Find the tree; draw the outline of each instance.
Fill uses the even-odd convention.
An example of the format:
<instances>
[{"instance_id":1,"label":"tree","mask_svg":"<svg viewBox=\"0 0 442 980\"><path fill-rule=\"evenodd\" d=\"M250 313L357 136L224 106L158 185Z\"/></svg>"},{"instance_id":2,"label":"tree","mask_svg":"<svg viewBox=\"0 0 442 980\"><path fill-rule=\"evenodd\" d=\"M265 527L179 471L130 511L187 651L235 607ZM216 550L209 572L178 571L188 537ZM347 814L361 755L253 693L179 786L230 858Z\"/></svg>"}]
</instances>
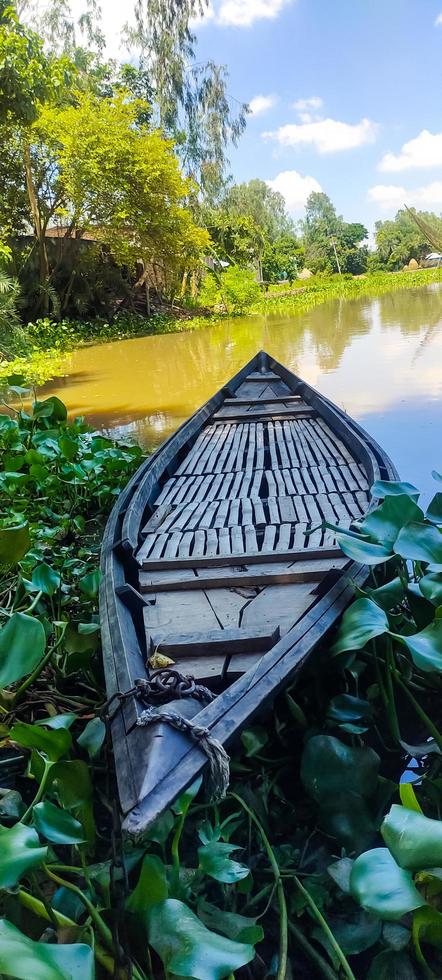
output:
<instances>
[{"instance_id":1,"label":"tree","mask_svg":"<svg viewBox=\"0 0 442 980\"><path fill-rule=\"evenodd\" d=\"M68 63L66 59L56 60L49 57L44 52L42 40L30 29L24 26L19 20L14 5L6 0L0 0L0 124L27 126L35 120L38 114L38 106L56 90L67 78Z\"/></svg>"},{"instance_id":2,"label":"tree","mask_svg":"<svg viewBox=\"0 0 442 980\"><path fill-rule=\"evenodd\" d=\"M85 231L92 232L95 239L107 247L118 264L133 269L139 258L146 264L153 260L172 269L197 264L202 251L208 248L208 233L196 226L184 204L189 188L181 173L172 145L159 133L137 123L139 105L122 91L112 98L105 99L86 93L78 93L76 104L62 107L45 105L33 127L30 155L31 178L35 191L37 218L34 224L35 237L44 236L49 223L56 217L68 226L66 237L81 237ZM48 271L44 285L50 285L54 278L54 270Z\"/></svg>"},{"instance_id":3,"label":"tree","mask_svg":"<svg viewBox=\"0 0 442 980\"><path fill-rule=\"evenodd\" d=\"M265 281L273 283L286 279L290 282L294 281L303 265L304 257L304 249L301 242L291 234L285 234L280 236L272 242L267 242L264 249L262 259L262 274Z\"/></svg>"},{"instance_id":4,"label":"tree","mask_svg":"<svg viewBox=\"0 0 442 980\"><path fill-rule=\"evenodd\" d=\"M212 249L218 260L225 261L244 267L254 264L264 248L264 241L262 233L249 215L240 215L232 214L220 207L204 211L203 216L204 225L209 233L212 243Z\"/></svg>"},{"instance_id":5,"label":"tree","mask_svg":"<svg viewBox=\"0 0 442 980\"><path fill-rule=\"evenodd\" d=\"M287 213L284 197L278 192L269 187L264 180L254 179L246 183L236 184L229 188L221 202L221 206L228 212L233 215L250 217L263 236L263 239L272 242L279 236L293 232L293 223Z\"/></svg>"},{"instance_id":6,"label":"tree","mask_svg":"<svg viewBox=\"0 0 442 980\"><path fill-rule=\"evenodd\" d=\"M414 257L418 262L428 253L429 249L428 237L422 229L417 225L408 211L404 209L400 209L393 220L379 221L375 223L376 237L376 249L375 258L380 265L392 270L400 269ZM432 212L417 212L418 217L430 224L436 235L442 236L442 219Z\"/></svg>"},{"instance_id":7,"label":"tree","mask_svg":"<svg viewBox=\"0 0 442 980\"><path fill-rule=\"evenodd\" d=\"M126 32L128 42L139 58L140 66L149 72L152 84L154 105L160 127L176 141L177 149L185 172L197 185L200 195L213 199L222 189L227 163L227 148L229 143L236 144L246 126L247 105L243 104L233 107L227 91L228 76L225 66L220 66L211 61L204 64L196 64L195 55L196 38L191 29L192 20L205 14L209 0L135 0L135 26L127 25ZM194 195L193 206L198 206Z\"/></svg>"},{"instance_id":8,"label":"tree","mask_svg":"<svg viewBox=\"0 0 442 980\"><path fill-rule=\"evenodd\" d=\"M329 197L323 192L312 192L307 200L305 221L303 223L306 265L314 272L350 272L354 274L365 271L367 260L367 250L359 247L368 236L368 230L360 223L347 223L338 215L334 206Z\"/></svg>"}]
</instances>

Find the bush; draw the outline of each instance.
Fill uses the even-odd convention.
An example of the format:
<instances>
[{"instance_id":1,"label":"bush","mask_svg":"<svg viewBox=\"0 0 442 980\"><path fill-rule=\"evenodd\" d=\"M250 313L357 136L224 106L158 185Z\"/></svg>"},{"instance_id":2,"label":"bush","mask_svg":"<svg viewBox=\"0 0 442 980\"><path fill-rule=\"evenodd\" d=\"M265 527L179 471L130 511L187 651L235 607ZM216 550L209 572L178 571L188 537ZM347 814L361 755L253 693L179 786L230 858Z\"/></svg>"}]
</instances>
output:
<instances>
[{"instance_id":1,"label":"bush","mask_svg":"<svg viewBox=\"0 0 442 980\"><path fill-rule=\"evenodd\" d=\"M199 296L199 301L203 306L212 307L218 307L228 313L242 313L251 307L260 298L260 288L253 272L232 265L222 273L207 273L202 285Z\"/></svg>"}]
</instances>

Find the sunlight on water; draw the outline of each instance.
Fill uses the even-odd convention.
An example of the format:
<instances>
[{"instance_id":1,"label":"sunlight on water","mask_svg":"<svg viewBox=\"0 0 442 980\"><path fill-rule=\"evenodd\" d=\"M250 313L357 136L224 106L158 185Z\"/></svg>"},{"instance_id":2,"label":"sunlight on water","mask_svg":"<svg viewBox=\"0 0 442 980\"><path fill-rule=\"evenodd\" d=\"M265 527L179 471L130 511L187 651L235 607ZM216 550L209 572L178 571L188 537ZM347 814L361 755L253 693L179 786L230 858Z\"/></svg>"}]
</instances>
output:
<instances>
[{"instance_id":1,"label":"sunlight on water","mask_svg":"<svg viewBox=\"0 0 442 980\"><path fill-rule=\"evenodd\" d=\"M300 317L262 316L234 319L194 332L136 339L80 349L69 358L67 377L45 386L45 393L56 392L65 401L71 414L84 415L94 426L129 437L147 447L157 446L260 349L264 349L359 420L391 455L402 476L429 490L431 486L431 468L442 470L442 287L437 283L418 291L401 291L373 299L329 302Z\"/></svg>"}]
</instances>

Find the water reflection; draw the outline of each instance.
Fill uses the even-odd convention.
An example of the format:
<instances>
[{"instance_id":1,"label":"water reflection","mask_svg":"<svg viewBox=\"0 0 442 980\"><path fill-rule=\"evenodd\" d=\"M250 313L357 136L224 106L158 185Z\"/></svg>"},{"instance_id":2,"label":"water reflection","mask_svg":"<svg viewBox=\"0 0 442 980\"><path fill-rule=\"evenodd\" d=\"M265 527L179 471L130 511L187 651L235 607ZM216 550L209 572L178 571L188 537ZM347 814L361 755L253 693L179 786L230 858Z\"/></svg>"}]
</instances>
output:
<instances>
[{"instance_id":1,"label":"water reflection","mask_svg":"<svg viewBox=\"0 0 442 980\"><path fill-rule=\"evenodd\" d=\"M439 445L442 417L442 326L441 285L433 284L420 290L397 292L371 300L336 301L318 307L301 317L272 316L235 319L194 333L174 334L117 342L79 350L71 356L68 376L44 387L46 392L57 392L67 404L71 413L85 415L93 425L131 437L146 446L157 445L262 347L315 386L367 426L391 454L404 477L420 482L427 481L432 467L442 467L442 450Z\"/></svg>"}]
</instances>

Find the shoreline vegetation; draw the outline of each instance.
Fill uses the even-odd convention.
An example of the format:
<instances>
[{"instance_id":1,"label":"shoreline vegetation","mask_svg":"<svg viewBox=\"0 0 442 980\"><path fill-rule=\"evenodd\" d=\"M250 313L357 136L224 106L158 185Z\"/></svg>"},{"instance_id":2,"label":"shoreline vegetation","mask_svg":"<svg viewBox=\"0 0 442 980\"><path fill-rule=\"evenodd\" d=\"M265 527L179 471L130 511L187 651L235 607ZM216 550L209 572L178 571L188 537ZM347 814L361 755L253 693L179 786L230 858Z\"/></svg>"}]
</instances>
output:
<instances>
[{"instance_id":1,"label":"shoreline vegetation","mask_svg":"<svg viewBox=\"0 0 442 980\"><path fill-rule=\"evenodd\" d=\"M302 285L274 285L246 310L224 313L208 309L202 316L199 308L196 316L191 308L171 308L169 313L154 313L150 318L137 313L123 312L110 322L102 318L80 321L65 319L58 321L47 318L41 319L23 328L23 352L10 360L0 360L0 382L6 383L7 377L17 373L25 376L28 383L37 386L66 373L67 356L79 347L160 334L191 331L214 325L234 316L263 316L277 314L293 317L299 316L328 301L339 299L347 301L365 297L374 297L399 290L418 289L431 284L442 282L442 268L397 272L378 272L354 277L316 275Z\"/></svg>"}]
</instances>

